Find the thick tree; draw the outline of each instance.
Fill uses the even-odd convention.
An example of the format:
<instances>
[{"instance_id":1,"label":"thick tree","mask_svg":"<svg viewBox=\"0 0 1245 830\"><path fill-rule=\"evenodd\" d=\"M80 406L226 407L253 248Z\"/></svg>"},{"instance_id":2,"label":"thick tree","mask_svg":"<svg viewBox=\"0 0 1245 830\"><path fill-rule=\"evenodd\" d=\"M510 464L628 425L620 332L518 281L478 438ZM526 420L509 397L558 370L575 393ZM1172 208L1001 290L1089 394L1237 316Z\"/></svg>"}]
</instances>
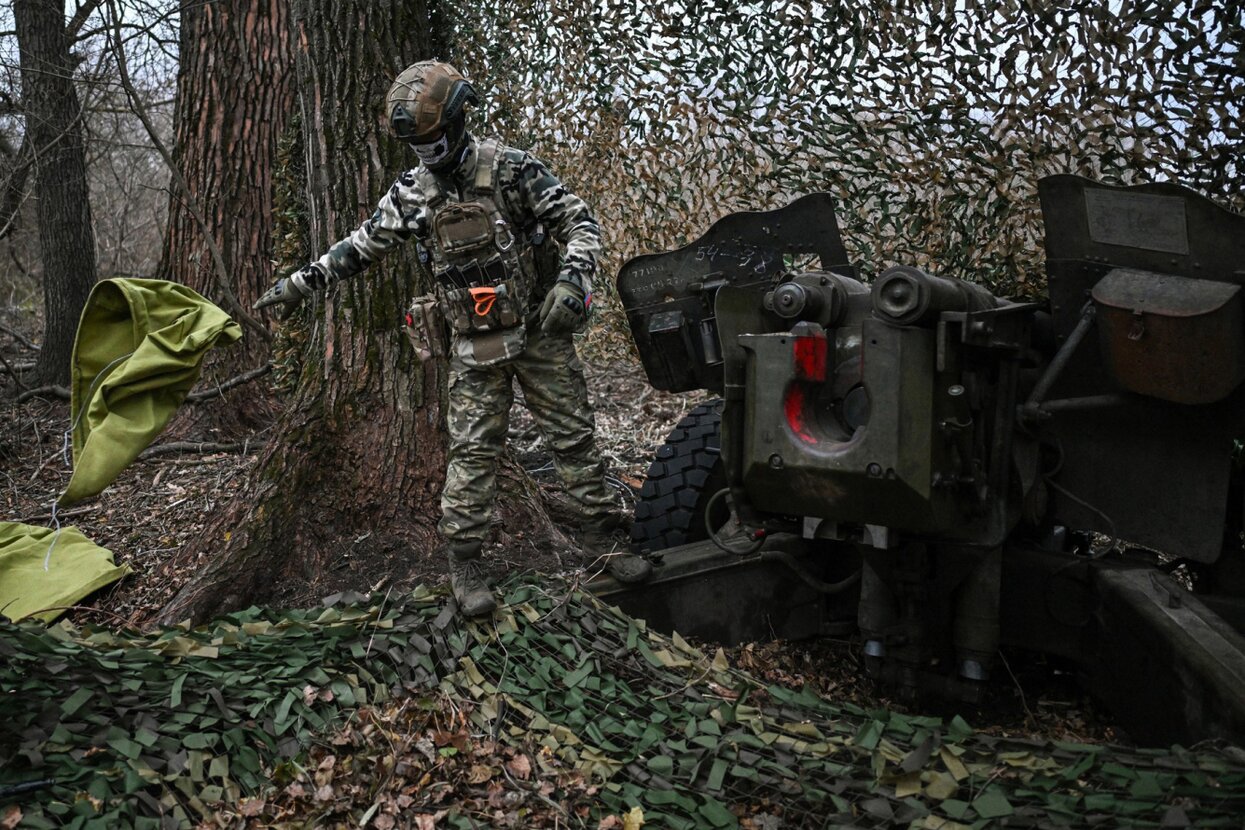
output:
<instances>
[{"instance_id":1,"label":"thick tree","mask_svg":"<svg viewBox=\"0 0 1245 830\"><path fill-rule=\"evenodd\" d=\"M292 321L282 363L296 350L301 369L295 393L239 494L172 566L193 569L196 574L158 616L162 622L197 619L257 602L301 601L342 588L366 589L384 581L399 582L412 571L426 571L436 550L435 528L445 461L445 440L442 426L444 366L420 365L399 325L408 298L429 288L417 265L414 249L397 252L315 303L307 303ZM427 3L387 0L293 0L293 20L301 130L301 168L305 170L305 199L301 205L308 243L303 262L326 249L365 220L398 173L413 162L407 149L389 137L381 114L384 95L396 73L414 61L444 53L443 37ZM540 545L557 534L522 473L511 468L500 510L506 532Z\"/></svg>"},{"instance_id":2,"label":"thick tree","mask_svg":"<svg viewBox=\"0 0 1245 830\"><path fill-rule=\"evenodd\" d=\"M219 301L222 282L244 312L272 282L273 175L278 142L295 108L289 1L285 0L223 0L206 4L198 0L181 0L180 56L174 124L176 169L160 276L187 285ZM229 431L250 427L272 414L262 387L252 385L187 411ZM204 385L227 380L263 365L269 358L269 342L251 327L244 327L244 340L228 349L214 350L205 359Z\"/></svg>"},{"instance_id":3,"label":"thick tree","mask_svg":"<svg viewBox=\"0 0 1245 830\"><path fill-rule=\"evenodd\" d=\"M35 161L35 188L45 303L45 335L34 372L39 383L68 385L71 355L78 319L96 277L96 255L86 173L83 112L72 78L76 62L71 52L71 39L65 15L65 3L54 0L15 0L13 8L20 54L25 140Z\"/></svg>"}]
</instances>

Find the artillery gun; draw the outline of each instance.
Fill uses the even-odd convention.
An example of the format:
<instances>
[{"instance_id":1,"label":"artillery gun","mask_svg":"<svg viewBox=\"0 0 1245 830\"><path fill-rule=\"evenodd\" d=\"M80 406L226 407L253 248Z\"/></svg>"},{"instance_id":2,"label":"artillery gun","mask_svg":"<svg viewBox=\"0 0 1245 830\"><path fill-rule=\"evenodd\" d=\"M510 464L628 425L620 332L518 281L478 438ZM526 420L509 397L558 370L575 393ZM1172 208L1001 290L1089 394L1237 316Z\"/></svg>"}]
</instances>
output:
<instances>
[{"instance_id":1,"label":"artillery gun","mask_svg":"<svg viewBox=\"0 0 1245 830\"><path fill-rule=\"evenodd\" d=\"M1001 643L1073 658L1091 685L1139 740L1160 742L1220 735L1245 740L1245 558L1241 541L1244 489L1236 455L1245 425L1245 219L1182 187L1165 183L1120 189L1072 176L1054 176L1040 182L1050 302L1012 302L971 283L899 264L865 285L848 262L829 195L810 194L774 211L727 215L696 241L678 250L636 257L622 266L617 285L644 368L654 388L675 392L704 390L715 397L681 421L653 461L637 505L632 543L659 561L655 581L635 590L603 583L601 593L656 626L724 641L859 631L868 673L904 691L974 698L988 679ZM1170 576L1181 564L1193 577L1192 591Z\"/></svg>"}]
</instances>

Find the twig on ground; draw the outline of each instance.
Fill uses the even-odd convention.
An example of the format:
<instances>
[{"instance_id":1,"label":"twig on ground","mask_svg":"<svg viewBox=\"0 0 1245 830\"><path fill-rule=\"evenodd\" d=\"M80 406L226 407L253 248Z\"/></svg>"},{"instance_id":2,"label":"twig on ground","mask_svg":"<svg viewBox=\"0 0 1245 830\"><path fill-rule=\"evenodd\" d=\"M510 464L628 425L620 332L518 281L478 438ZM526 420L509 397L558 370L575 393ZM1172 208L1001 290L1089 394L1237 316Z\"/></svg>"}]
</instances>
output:
<instances>
[{"instance_id":1,"label":"twig on ground","mask_svg":"<svg viewBox=\"0 0 1245 830\"><path fill-rule=\"evenodd\" d=\"M1022 707L1026 716L1026 726L1030 728L1037 728L1037 720L1033 713L1028 706L1026 697L1023 689L1017 677L1012 670L1001 650L998 653L1000 659L1012 680L1020 696Z\"/></svg>"},{"instance_id":2,"label":"twig on ground","mask_svg":"<svg viewBox=\"0 0 1245 830\"><path fill-rule=\"evenodd\" d=\"M19 395L17 399L17 403L22 403L34 397L44 397L51 396L60 398L64 400L70 400L71 396L70 390L65 387L57 385L48 385L31 389Z\"/></svg>"},{"instance_id":3,"label":"twig on ground","mask_svg":"<svg viewBox=\"0 0 1245 830\"><path fill-rule=\"evenodd\" d=\"M249 440L244 442L224 443L194 442L172 442L151 447L140 454L139 459L146 459L154 456L178 452L213 453L243 453L248 451L250 447L259 446L258 442Z\"/></svg>"},{"instance_id":4,"label":"twig on ground","mask_svg":"<svg viewBox=\"0 0 1245 830\"><path fill-rule=\"evenodd\" d=\"M49 611L80 611L88 613L97 613L114 619L118 621L122 624L128 626L129 622L126 618L104 609L78 605L70 605L66 606L51 606L33 611L26 615L26 617L31 617L36 614L40 614Z\"/></svg>"},{"instance_id":5,"label":"twig on ground","mask_svg":"<svg viewBox=\"0 0 1245 830\"><path fill-rule=\"evenodd\" d=\"M0 323L0 332L7 334L31 350L39 351L41 347L34 343L19 332Z\"/></svg>"},{"instance_id":6,"label":"twig on ground","mask_svg":"<svg viewBox=\"0 0 1245 830\"><path fill-rule=\"evenodd\" d=\"M31 476L28 483L33 483L49 465L61 458L60 452L54 452L41 461L39 466Z\"/></svg>"},{"instance_id":7,"label":"twig on ground","mask_svg":"<svg viewBox=\"0 0 1245 830\"><path fill-rule=\"evenodd\" d=\"M66 511L56 511L56 519L65 519L87 514L96 511L100 509L100 505L91 505ZM49 511L49 513L18 519L17 521L24 523L51 520L54 516Z\"/></svg>"},{"instance_id":8,"label":"twig on ground","mask_svg":"<svg viewBox=\"0 0 1245 830\"><path fill-rule=\"evenodd\" d=\"M19 374L21 370L20 366L16 368L11 365L1 354L0 357L0 363L7 372L13 379L19 388L26 391L28 388L22 380Z\"/></svg>"},{"instance_id":9,"label":"twig on ground","mask_svg":"<svg viewBox=\"0 0 1245 830\"><path fill-rule=\"evenodd\" d=\"M712 671L712 664L698 677L688 681L685 685L666 694L658 696L653 700L663 700L687 691L706 679Z\"/></svg>"},{"instance_id":10,"label":"twig on ground","mask_svg":"<svg viewBox=\"0 0 1245 830\"><path fill-rule=\"evenodd\" d=\"M542 801L547 805L554 809L563 817L570 819L570 815L564 807L541 793L539 785L535 783L529 785L519 782L511 773L503 763L501 767L503 773L514 788L527 792Z\"/></svg>"},{"instance_id":11,"label":"twig on ground","mask_svg":"<svg viewBox=\"0 0 1245 830\"><path fill-rule=\"evenodd\" d=\"M273 365L269 363L262 366L215 385L214 387L200 391L191 391L187 396L187 400L195 403L223 395L225 391L263 376L271 371Z\"/></svg>"}]
</instances>

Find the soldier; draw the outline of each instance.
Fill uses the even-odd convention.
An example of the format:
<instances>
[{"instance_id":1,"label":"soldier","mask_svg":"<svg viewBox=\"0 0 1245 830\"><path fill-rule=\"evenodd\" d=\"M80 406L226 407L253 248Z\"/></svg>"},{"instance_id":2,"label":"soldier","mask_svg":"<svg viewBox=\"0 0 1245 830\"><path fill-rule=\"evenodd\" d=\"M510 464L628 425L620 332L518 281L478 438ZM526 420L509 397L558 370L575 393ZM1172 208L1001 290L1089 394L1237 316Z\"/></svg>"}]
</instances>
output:
<instances>
[{"instance_id":1,"label":"soldier","mask_svg":"<svg viewBox=\"0 0 1245 830\"><path fill-rule=\"evenodd\" d=\"M421 165L400 175L369 219L315 262L279 281L255 303L256 309L275 305L278 319L285 319L306 297L364 269L413 236L436 279L435 304L449 326L448 465L438 528L450 558L452 591L463 615L476 616L492 612L496 600L486 583L480 559L496 494L495 466L504 446L516 378L563 481L579 510L585 548L593 556L609 551L619 522L594 439L595 423L571 334L584 326L591 309L592 283L601 249L600 229L589 208L532 155L490 139L478 140L465 130L465 106L479 103L475 89L455 68L443 62L427 61L412 65L397 77L386 98L386 112L395 135L411 145ZM641 582L653 570L647 559L624 552L607 557L608 572L622 582ZM445 336L443 323L434 337Z\"/></svg>"}]
</instances>

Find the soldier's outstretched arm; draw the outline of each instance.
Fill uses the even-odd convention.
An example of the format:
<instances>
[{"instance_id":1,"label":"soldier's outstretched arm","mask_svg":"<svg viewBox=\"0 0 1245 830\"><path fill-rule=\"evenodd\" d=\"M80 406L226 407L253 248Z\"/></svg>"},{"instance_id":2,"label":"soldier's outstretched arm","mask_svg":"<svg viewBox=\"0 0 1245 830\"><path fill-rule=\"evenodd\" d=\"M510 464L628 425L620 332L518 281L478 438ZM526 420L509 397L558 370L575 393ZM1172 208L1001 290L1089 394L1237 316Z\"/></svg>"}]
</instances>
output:
<instances>
[{"instance_id":1,"label":"soldier's outstretched arm","mask_svg":"<svg viewBox=\"0 0 1245 830\"><path fill-rule=\"evenodd\" d=\"M255 304L255 310L275 305L277 318L285 320L310 294L330 287L340 280L355 276L412 236L423 215L422 201L413 189L412 175L408 171L397 180L381 200L374 214L351 234L335 244L320 258L290 276L278 280Z\"/></svg>"}]
</instances>

